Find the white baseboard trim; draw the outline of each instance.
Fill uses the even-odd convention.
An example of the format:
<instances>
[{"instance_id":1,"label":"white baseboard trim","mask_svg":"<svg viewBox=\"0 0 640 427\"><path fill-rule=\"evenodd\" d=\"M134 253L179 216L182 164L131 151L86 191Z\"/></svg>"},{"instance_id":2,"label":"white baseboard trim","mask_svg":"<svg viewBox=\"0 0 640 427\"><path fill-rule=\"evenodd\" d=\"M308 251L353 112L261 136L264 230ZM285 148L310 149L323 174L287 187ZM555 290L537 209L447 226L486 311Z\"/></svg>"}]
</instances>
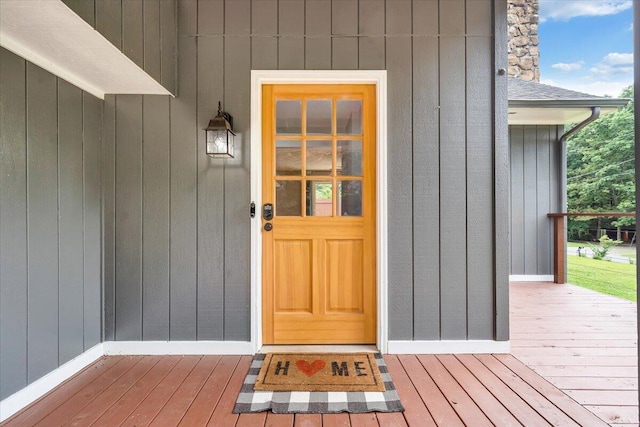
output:
<instances>
[{"instance_id":1,"label":"white baseboard trim","mask_svg":"<svg viewBox=\"0 0 640 427\"><path fill-rule=\"evenodd\" d=\"M509 282L553 282L555 278L554 279L554 275L509 275Z\"/></svg>"},{"instance_id":2,"label":"white baseboard trim","mask_svg":"<svg viewBox=\"0 0 640 427\"><path fill-rule=\"evenodd\" d=\"M0 422L4 421L22 409L53 389L97 360L104 355L103 343L100 343L30 384L21 390L8 397L0 402Z\"/></svg>"},{"instance_id":3,"label":"white baseboard trim","mask_svg":"<svg viewBox=\"0 0 640 427\"><path fill-rule=\"evenodd\" d=\"M104 354L109 356L116 355L254 355L253 347L251 342L237 341L109 341L104 343Z\"/></svg>"},{"instance_id":4,"label":"white baseboard trim","mask_svg":"<svg viewBox=\"0 0 640 427\"><path fill-rule=\"evenodd\" d=\"M448 341L399 341L390 340L388 343L388 354L466 354L497 353L502 354L510 352L510 341L475 340L463 341L454 340Z\"/></svg>"}]
</instances>

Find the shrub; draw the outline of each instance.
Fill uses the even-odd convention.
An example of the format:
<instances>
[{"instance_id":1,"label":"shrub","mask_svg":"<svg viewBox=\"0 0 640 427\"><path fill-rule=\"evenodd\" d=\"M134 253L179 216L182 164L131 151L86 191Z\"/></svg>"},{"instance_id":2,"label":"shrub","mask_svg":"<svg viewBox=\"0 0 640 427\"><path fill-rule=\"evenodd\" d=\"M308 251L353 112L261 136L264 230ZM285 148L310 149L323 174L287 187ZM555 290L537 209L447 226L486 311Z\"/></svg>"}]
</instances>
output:
<instances>
[{"instance_id":1,"label":"shrub","mask_svg":"<svg viewBox=\"0 0 640 427\"><path fill-rule=\"evenodd\" d=\"M611 248L618 245L623 241L610 239L605 233L599 239L600 245L590 245L593 252L593 259L602 260L608 253Z\"/></svg>"}]
</instances>

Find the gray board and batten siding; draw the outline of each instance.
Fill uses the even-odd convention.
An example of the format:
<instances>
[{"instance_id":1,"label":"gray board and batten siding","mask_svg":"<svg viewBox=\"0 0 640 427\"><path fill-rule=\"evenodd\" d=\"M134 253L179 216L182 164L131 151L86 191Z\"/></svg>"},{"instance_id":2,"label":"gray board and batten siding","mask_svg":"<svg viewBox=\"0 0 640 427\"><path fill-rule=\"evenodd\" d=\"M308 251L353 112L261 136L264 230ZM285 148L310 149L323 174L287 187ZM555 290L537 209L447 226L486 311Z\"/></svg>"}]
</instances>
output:
<instances>
[{"instance_id":1,"label":"gray board and batten siding","mask_svg":"<svg viewBox=\"0 0 640 427\"><path fill-rule=\"evenodd\" d=\"M259 0L183 0L178 2L178 97L174 99L153 96L109 95L105 101L104 124L105 340L250 340L250 102L250 70L255 69L388 69L389 340L425 340L508 339L508 231L494 227L494 221L508 220L508 154L506 77L497 77L495 71L506 59L506 2L486 0L393 0ZM239 147L236 160L211 160L204 155L204 128L215 114L218 99L233 117ZM122 34L137 34L126 26L141 25L125 19Z\"/></svg>"},{"instance_id":2,"label":"gray board and batten siding","mask_svg":"<svg viewBox=\"0 0 640 427\"><path fill-rule=\"evenodd\" d=\"M250 69L388 69L389 338L393 340L508 339L508 233L493 226L508 221L507 78L495 74L506 61L506 2L486 0L360 0L277 0L178 1L117 1L69 2L94 27L169 89L179 86L178 97L109 95L103 103L2 49L0 60L0 112L2 143L0 197L0 357L0 395L3 399L102 340L250 340L250 244L248 207L250 200ZM228 161L211 160L203 154L203 129L215 113L217 100L234 116L239 143L237 159ZM100 286L100 225L102 229L102 290ZM174 67L175 55L157 54L175 51L179 52L177 71ZM177 34L172 47L162 35Z\"/></svg>"},{"instance_id":3,"label":"gray board and batten siding","mask_svg":"<svg viewBox=\"0 0 640 427\"><path fill-rule=\"evenodd\" d=\"M102 341L101 312L101 145L102 101L0 47L0 401L16 392Z\"/></svg>"},{"instance_id":4,"label":"gray board and batten siding","mask_svg":"<svg viewBox=\"0 0 640 427\"><path fill-rule=\"evenodd\" d=\"M509 125L511 182L511 221L510 225L511 275L553 275L553 230L552 221L547 217L548 213L561 211L561 193L562 153L559 139L564 131L564 126L550 125L524 126Z\"/></svg>"}]
</instances>

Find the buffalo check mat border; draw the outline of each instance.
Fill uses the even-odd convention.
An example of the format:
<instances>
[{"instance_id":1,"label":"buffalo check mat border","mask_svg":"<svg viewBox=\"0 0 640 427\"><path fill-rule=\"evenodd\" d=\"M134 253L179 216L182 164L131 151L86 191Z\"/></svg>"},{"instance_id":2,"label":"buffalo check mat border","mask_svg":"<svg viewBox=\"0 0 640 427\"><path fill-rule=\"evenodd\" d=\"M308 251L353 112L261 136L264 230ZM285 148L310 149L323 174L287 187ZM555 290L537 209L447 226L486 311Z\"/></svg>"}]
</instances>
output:
<instances>
[{"instance_id":1,"label":"buffalo check mat border","mask_svg":"<svg viewBox=\"0 0 640 427\"><path fill-rule=\"evenodd\" d=\"M270 410L275 414L292 413L335 413L344 412L355 413L378 412L400 412L404 410L381 353L375 353L375 359L378 365L385 388L385 392L352 392L290 391L264 391L254 390L254 386L266 354L256 354L238 396L233 413L261 412Z\"/></svg>"}]
</instances>

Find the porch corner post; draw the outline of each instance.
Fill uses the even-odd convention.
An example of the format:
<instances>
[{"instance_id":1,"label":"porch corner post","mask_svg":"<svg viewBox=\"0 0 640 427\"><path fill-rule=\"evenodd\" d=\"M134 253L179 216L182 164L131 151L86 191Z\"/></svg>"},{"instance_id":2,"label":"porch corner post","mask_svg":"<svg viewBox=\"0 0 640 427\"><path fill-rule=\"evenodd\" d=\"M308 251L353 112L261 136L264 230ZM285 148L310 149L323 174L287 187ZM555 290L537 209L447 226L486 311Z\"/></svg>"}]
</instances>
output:
<instances>
[{"instance_id":1,"label":"porch corner post","mask_svg":"<svg viewBox=\"0 0 640 427\"><path fill-rule=\"evenodd\" d=\"M554 239L554 282L558 284L562 284L566 283L566 264L565 249L566 245L565 238L565 215L558 215L553 217Z\"/></svg>"}]
</instances>

